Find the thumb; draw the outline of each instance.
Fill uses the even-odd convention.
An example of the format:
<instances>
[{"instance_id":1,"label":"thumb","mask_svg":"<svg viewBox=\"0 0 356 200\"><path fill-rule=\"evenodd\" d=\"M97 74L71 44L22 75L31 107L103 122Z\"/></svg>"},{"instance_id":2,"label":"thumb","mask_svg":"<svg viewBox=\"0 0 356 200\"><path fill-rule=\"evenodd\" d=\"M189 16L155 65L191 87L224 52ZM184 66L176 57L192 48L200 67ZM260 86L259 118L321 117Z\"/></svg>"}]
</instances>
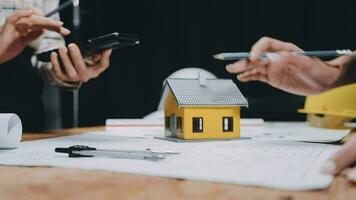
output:
<instances>
[{"instance_id":1,"label":"thumb","mask_svg":"<svg viewBox=\"0 0 356 200\"><path fill-rule=\"evenodd\" d=\"M350 61L356 60L356 51L352 53L353 54L341 56L333 60L326 62L328 65L339 68L348 64L352 62Z\"/></svg>"},{"instance_id":2,"label":"thumb","mask_svg":"<svg viewBox=\"0 0 356 200\"><path fill-rule=\"evenodd\" d=\"M340 150L328 161L324 164L321 170L322 172L327 174L336 175L340 173L343 170L348 167L356 161L356 136L353 136L353 138L343 146L341 150Z\"/></svg>"}]
</instances>

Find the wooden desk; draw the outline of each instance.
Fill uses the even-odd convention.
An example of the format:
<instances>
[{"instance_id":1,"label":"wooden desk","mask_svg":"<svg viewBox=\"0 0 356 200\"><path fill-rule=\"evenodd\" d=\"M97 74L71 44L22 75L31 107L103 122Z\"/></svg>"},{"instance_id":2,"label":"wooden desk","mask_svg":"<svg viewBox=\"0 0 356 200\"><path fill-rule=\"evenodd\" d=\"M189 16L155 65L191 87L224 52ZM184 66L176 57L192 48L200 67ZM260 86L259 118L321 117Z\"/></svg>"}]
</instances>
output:
<instances>
[{"instance_id":1,"label":"wooden desk","mask_svg":"<svg viewBox=\"0 0 356 200\"><path fill-rule=\"evenodd\" d=\"M107 200L114 199L174 199L221 199L288 200L337 200L349 200L356 199L356 188L343 177L337 177L329 189L320 191L296 192L280 191L254 187L247 187L235 185L213 183L184 180L178 180L166 178L99 171L89 171L68 169L37 167L14 167L0 166L0 200L5 199L17 200L26 199L34 199L38 200L43 199L54 199L58 200L63 199L82 199L86 200L93 199ZM74 129L38 134L24 134L24 140L30 140L77 134L84 132L104 129L102 127Z\"/></svg>"}]
</instances>

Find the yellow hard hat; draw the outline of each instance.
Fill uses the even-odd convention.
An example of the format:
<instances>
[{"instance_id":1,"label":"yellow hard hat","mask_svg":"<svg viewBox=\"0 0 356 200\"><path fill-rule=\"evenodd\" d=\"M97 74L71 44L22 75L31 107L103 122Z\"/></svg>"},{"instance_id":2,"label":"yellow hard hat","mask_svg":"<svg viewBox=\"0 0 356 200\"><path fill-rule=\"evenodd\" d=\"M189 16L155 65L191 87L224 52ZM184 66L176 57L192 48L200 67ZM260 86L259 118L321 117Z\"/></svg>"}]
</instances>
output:
<instances>
[{"instance_id":1,"label":"yellow hard hat","mask_svg":"<svg viewBox=\"0 0 356 200\"><path fill-rule=\"evenodd\" d=\"M305 113L308 114L308 121L311 122L311 125L328 128L342 128L344 123L356 118L356 84L353 84L341 87L313 96L307 96L304 109L297 110L301 113Z\"/></svg>"}]
</instances>

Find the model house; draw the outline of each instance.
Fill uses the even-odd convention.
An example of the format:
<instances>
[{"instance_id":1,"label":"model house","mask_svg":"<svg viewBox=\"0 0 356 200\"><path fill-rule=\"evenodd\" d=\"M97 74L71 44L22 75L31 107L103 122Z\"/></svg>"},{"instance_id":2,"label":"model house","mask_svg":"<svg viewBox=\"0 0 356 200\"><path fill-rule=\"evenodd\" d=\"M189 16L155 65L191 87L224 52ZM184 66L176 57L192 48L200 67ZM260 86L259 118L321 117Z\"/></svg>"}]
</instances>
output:
<instances>
[{"instance_id":1,"label":"model house","mask_svg":"<svg viewBox=\"0 0 356 200\"><path fill-rule=\"evenodd\" d=\"M169 78L166 82L165 88L163 94L164 101L165 129L165 136L168 137L184 139L211 139L236 138L240 138L240 107L248 107L248 103L238 88L232 80L220 79L206 79L202 78L194 79Z\"/></svg>"}]
</instances>

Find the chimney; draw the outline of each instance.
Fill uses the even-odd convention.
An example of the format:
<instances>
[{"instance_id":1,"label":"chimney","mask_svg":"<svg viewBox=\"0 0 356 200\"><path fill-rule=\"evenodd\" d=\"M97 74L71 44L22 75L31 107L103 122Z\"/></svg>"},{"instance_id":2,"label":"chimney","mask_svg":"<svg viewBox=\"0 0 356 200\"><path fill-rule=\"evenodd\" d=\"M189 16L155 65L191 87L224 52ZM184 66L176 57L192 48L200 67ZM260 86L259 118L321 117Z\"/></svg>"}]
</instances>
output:
<instances>
[{"instance_id":1,"label":"chimney","mask_svg":"<svg viewBox=\"0 0 356 200\"><path fill-rule=\"evenodd\" d=\"M205 87L207 84L207 79L205 75L204 77L204 74L200 72L198 74L199 84L200 86Z\"/></svg>"}]
</instances>

